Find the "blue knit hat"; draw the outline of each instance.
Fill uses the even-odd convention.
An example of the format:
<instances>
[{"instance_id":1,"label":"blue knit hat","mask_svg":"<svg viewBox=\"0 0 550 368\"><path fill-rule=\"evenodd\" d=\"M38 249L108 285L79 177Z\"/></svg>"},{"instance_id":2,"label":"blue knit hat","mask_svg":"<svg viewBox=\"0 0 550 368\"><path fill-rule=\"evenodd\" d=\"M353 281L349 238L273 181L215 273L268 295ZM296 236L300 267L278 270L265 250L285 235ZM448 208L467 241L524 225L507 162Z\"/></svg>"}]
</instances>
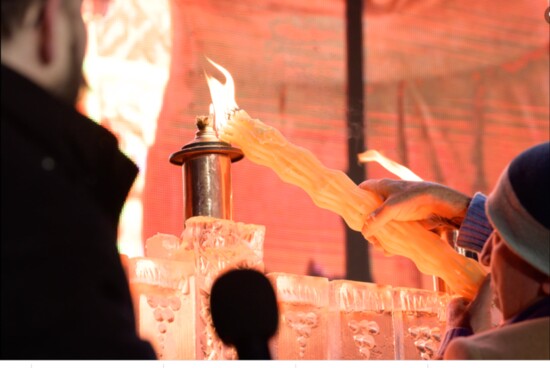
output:
<instances>
[{"instance_id":1,"label":"blue knit hat","mask_svg":"<svg viewBox=\"0 0 550 368\"><path fill-rule=\"evenodd\" d=\"M486 206L487 214L493 226L516 254L535 268L547 275L550 275L550 142L546 142L526 150L514 159L503 172L495 188L488 198Z\"/></svg>"}]
</instances>

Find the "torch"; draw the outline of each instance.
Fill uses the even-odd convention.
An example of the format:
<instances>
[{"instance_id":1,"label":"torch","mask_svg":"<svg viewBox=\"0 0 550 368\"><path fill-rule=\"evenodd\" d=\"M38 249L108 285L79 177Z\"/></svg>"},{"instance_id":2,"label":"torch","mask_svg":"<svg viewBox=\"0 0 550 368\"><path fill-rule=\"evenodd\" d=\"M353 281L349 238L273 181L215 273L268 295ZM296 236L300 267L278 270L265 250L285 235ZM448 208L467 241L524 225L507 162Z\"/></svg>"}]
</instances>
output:
<instances>
[{"instance_id":1,"label":"torch","mask_svg":"<svg viewBox=\"0 0 550 368\"><path fill-rule=\"evenodd\" d=\"M198 129L194 140L183 146L181 150L172 154L169 160L172 164L182 166L184 198L185 219L195 216L206 216L232 220L231 163L239 160L244 157L242 151L225 142L220 141L216 134L214 123L214 115L205 116L198 116L196 123Z\"/></svg>"},{"instance_id":2,"label":"torch","mask_svg":"<svg viewBox=\"0 0 550 368\"><path fill-rule=\"evenodd\" d=\"M226 78L226 84L222 85L218 80L205 73L213 103L210 107L210 115L197 117L197 131L194 140L182 147L180 151L173 153L170 157L170 163L182 166L184 198L185 219L195 216L206 216L231 220L232 216L231 164L245 157L242 151L219 139L216 128L227 122L230 112L238 108L234 99L234 83L229 71L207 58Z\"/></svg>"},{"instance_id":3,"label":"torch","mask_svg":"<svg viewBox=\"0 0 550 368\"><path fill-rule=\"evenodd\" d=\"M218 138L217 128L226 123L232 112L238 108L235 98L235 86L230 73L220 65L207 58L207 60L225 76L226 84L221 84L217 79L205 74L213 104L210 105L210 115L197 117L197 131L194 140L182 147L180 151L173 153L170 157L170 162L176 165L182 166L185 219L195 216L207 216L224 219L231 220L233 211L231 187L231 163L238 161L245 156L243 152Z\"/></svg>"}]
</instances>

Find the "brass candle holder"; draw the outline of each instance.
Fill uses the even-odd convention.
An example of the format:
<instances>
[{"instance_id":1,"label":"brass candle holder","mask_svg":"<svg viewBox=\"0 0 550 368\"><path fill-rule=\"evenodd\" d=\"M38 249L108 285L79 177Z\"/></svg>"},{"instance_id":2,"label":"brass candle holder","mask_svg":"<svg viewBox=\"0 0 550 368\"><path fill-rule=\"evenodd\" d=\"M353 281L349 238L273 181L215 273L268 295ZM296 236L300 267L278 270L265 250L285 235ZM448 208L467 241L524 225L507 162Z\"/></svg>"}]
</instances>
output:
<instances>
[{"instance_id":1,"label":"brass candle holder","mask_svg":"<svg viewBox=\"0 0 550 368\"><path fill-rule=\"evenodd\" d=\"M173 153L169 160L172 164L182 166L184 198L185 219L195 216L205 216L232 220L231 163L238 161L244 157L243 152L218 138L214 126L214 119L213 115L197 117L196 125L198 129L194 140L182 147L180 151Z\"/></svg>"}]
</instances>

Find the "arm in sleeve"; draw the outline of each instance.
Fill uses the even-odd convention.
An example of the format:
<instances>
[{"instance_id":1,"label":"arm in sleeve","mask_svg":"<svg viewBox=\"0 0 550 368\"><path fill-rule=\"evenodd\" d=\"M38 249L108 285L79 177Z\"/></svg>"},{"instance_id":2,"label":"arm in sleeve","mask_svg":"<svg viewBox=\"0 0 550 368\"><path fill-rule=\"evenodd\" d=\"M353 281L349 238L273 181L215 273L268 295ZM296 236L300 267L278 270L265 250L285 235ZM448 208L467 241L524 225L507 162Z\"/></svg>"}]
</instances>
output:
<instances>
[{"instance_id":1,"label":"arm in sleeve","mask_svg":"<svg viewBox=\"0 0 550 368\"><path fill-rule=\"evenodd\" d=\"M492 233L493 229L485 212L486 195L478 192L473 197L468 208L467 213L459 229L459 234L457 240L457 246L479 253L482 249L487 239Z\"/></svg>"},{"instance_id":2,"label":"arm in sleeve","mask_svg":"<svg viewBox=\"0 0 550 368\"><path fill-rule=\"evenodd\" d=\"M443 357L448 346L452 340L458 337L464 337L473 335L473 331L471 329L462 327L455 327L457 328L452 328L447 331L443 340L436 355L437 357L441 358Z\"/></svg>"}]
</instances>

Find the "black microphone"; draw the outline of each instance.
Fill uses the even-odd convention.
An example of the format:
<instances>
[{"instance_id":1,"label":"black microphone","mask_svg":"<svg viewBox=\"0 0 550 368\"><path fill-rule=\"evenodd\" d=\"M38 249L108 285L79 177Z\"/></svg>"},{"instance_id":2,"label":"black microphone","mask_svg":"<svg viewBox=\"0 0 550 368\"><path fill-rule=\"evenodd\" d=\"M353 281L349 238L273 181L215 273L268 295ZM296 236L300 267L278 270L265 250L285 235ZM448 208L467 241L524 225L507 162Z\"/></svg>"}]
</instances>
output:
<instances>
[{"instance_id":1,"label":"black microphone","mask_svg":"<svg viewBox=\"0 0 550 368\"><path fill-rule=\"evenodd\" d=\"M221 275L216 280L211 288L210 305L213 322L217 335L226 345L235 346L239 360L270 360L271 356L268 347L268 341L275 334L278 324L278 312L276 296L272 286L268 279L260 272L249 269L235 269Z\"/></svg>"}]
</instances>

